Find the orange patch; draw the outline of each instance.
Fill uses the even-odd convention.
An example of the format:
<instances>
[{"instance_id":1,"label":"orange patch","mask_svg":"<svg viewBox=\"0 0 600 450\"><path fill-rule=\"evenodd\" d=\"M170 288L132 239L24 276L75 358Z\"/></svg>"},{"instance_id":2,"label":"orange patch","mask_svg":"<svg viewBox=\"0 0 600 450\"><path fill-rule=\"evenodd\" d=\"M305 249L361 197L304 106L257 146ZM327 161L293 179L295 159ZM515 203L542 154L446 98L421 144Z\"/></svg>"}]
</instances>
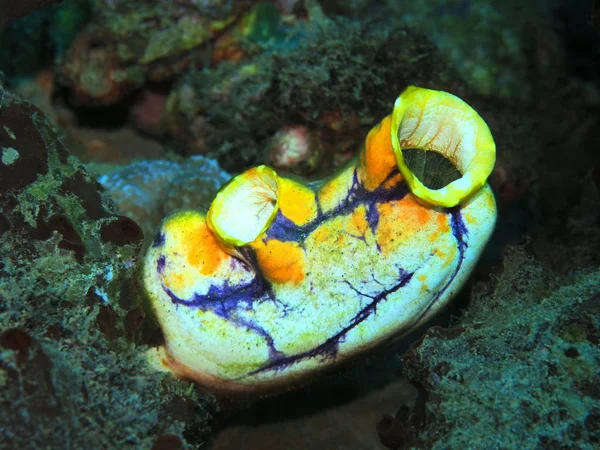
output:
<instances>
[{"instance_id":1,"label":"orange patch","mask_svg":"<svg viewBox=\"0 0 600 450\"><path fill-rule=\"evenodd\" d=\"M329 224L325 224L316 229L310 236L317 243L321 245L329 245L337 240L339 236L339 233L336 233Z\"/></svg>"},{"instance_id":2,"label":"orange patch","mask_svg":"<svg viewBox=\"0 0 600 450\"><path fill-rule=\"evenodd\" d=\"M397 186L403 179L402 175L399 173L392 177L384 183L384 187L387 189L391 189Z\"/></svg>"},{"instance_id":3,"label":"orange patch","mask_svg":"<svg viewBox=\"0 0 600 450\"><path fill-rule=\"evenodd\" d=\"M429 209L417 201L413 195L408 195L401 200L390 202L378 205L380 219L377 231L377 241L384 254L388 253L395 250L403 243L410 241L415 233L422 231L429 222L433 220L433 212Z\"/></svg>"},{"instance_id":4,"label":"orange patch","mask_svg":"<svg viewBox=\"0 0 600 450\"><path fill-rule=\"evenodd\" d=\"M184 283L184 276L177 272L172 272L174 273L170 273L166 276L164 280L165 284L169 289L174 290L178 290L182 288Z\"/></svg>"},{"instance_id":5,"label":"orange patch","mask_svg":"<svg viewBox=\"0 0 600 450\"><path fill-rule=\"evenodd\" d=\"M429 242L434 242L438 239L441 234L447 234L450 230L450 225L448 221L448 215L440 213L436 213L436 217L437 227L435 231L428 236Z\"/></svg>"},{"instance_id":6,"label":"orange patch","mask_svg":"<svg viewBox=\"0 0 600 450\"><path fill-rule=\"evenodd\" d=\"M368 133L365 149L361 155L360 168L363 184L367 190L373 190L382 184L385 179L396 166L396 159L393 150L391 140L391 118L389 115Z\"/></svg>"},{"instance_id":7,"label":"orange patch","mask_svg":"<svg viewBox=\"0 0 600 450\"><path fill-rule=\"evenodd\" d=\"M205 221L203 221L192 228L184 232L182 236L182 241L185 245L187 252L186 257L189 264L197 268L202 274L207 275L214 273L222 261L229 257L219 245L213 234L208 227Z\"/></svg>"},{"instance_id":8,"label":"orange patch","mask_svg":"<svg viewBox=\"0 0 600 450\"><path fill-rule=\"evenodd\" d=\"M280 178L278 183L279 187L279 208L283 215L284 215L298 226L305 225L316 218L317 210L315 199L315 194L308 188L292 180Z\"/></svg>"},{"instance_id":9,"label":"orange patch","mask_svg":"<svg viewBox=\"0 0 600 450\"><path fill-rule=\"evenodd\" d=\"M346 231L351 235L356 236L364 236L369 228L367 221L366 214L364 206L361 206L355 210L350 217Z\"/></svg>"},{"instance_id":10,"label":"orange patch","mask_svg":"<svg viewBox=\"0 0 600 450\"><path fill-rule=\"evenodd\" d=\"M289 283L295 285L299 283L305 278L304 257L304 253L297 243L291 242L283 242L276 240L270 240L266 242L258 240L250 245L256 250L257 261L264 276L272 282L277 283Z\"/></svg>"},{"instance_id":11,"label":"orange patch","mask_svg":"<svg viewBox=\"0 0 600 450\"><path fill-rule=\"evenodd\" d=\"M385 255L398 248L400 242L403 238L402 224L398 214L400 201L393 201L395 202L384 203L377 206L379 214L379 221L376 234L377 242L383 253Z\"/></svg>"},{"instance_id":12,"label":"orange patch","mask_svg":"<svg viewBox=\"0 0 600 450\"><path fill-rule=\"evenodd\" d=\"M438 213L437 219L438 226L441 232L445 233L450 231L450 225L448 220L448 216L446 214Z\"/></svg>"},{"instance_id":13,"label":"orange patch","mask_svg":"<svg viewBox=\"0 0 600 450\"><path fill-rule=\"evenodd\" d=\"M406 196L401 200L399 205L403 217L410 218L419 226L423 226L428 222L432 220L432 211L423 205L419 203L414 195L411 194Z\"/></svg>"}]
</instances>

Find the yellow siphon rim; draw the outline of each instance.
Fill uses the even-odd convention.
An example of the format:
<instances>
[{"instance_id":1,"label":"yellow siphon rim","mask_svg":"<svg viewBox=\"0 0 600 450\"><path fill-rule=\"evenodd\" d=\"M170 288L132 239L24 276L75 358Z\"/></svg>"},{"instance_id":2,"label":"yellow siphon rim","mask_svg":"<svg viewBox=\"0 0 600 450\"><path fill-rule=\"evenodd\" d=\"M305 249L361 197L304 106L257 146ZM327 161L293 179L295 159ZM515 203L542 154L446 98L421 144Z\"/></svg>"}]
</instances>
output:
<instances>
[{"instance_id":1,"label":"yellow siphon rim","mask_svg":"<svg viewBox=\"0 0 600 450\"><path fill-rule=\"evenodd\" d=\"M460 98L446 92L410 86L396 99L392 115L391 130L391 140L398 167L413 194L424 203L434 206L452 207L467 200L484 186L494 167L496 151L495 143L488 126L475 110ZM413 113L420 110L420 117L409 117L419 122L426 113L426 120L431 121L439 115L438 123L448 123L463 133L458 142L468 155L461 159L462 154L457 154L456 148L440 148L434 149L451 160L463 175L440 189L429 189L418 179L406 164L400 143L399 133L409 111ZM428 151L433 149L410 145Z\"/></svg>"},{"instance_id":2,"label":"yellow siphon rim","mask_svg":"<svg viewBox=\"0 0 600 450\"><path fill-rule=\"evenodd\" d=\"M235 246L243 246L252 242L266 231L272 223L279 208L278 188L279 178L275 170L268 166L262 165L250 169L232 179L222 187L216 195L207 213L207 223L209 227L224 243Z\"/></svg>"}]
</instances>

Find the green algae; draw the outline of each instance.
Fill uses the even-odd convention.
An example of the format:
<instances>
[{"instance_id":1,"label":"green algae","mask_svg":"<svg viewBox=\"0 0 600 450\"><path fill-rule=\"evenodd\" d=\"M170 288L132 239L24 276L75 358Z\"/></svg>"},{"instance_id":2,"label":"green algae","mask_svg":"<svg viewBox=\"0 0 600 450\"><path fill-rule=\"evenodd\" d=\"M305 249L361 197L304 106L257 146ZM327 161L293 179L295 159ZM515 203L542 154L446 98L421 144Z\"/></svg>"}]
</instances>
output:
<instances>
[{"instance_id":1,"label":"green algae","mask_svg":"<svg viewBox=\"0 0 600 450\"><path fill-rule=\"evenodd\" d=\"M193 390L167 373L157 372L147 364L144 354L148 342L160 335L150 322L141 325L130 317L140 317L135 276L136 259L141 245L141 235L133 227L123 236L121 223L131 227L127 219L116 215L114 206L75 158L71 156L49 123L36 109L3 90L0 120L11 124L15 139L3 135L19 149L20 157L11 165L0 165L0 338L0 401L7 406L0 409L1 448L150 448L161 435L175 435L188 448L199 448L210 433L209 422L215 408L214 400ZM22 178L8 171L22 171Z\"/></svg>"},{"instance_id":2,"label":"green algae","mask_svg":"<svg viewBox=\"0 0 600 450\"><path fill-rule=\"evenodd\" d=\"M432 399L428 406L428 423L414 448L452 449L471 448L555 448L559 447L594 449L600 441L598 422L600 415L600 396L594 386L599 383L597 368L600 364L600 349L580 331L575 333L578 338L574 340L569 332L580 327L581 318L598 309L599 270L582 270L563 280L543 269L519 248L509 248L505 253L503 268L498 274L494 293L482 291L474 296L474 303L465 313L457 330L429 330L421 344L406 357L408 378L426 385ZM596 332L600 323L595 320Z\"/></svg>"}]
</instances>

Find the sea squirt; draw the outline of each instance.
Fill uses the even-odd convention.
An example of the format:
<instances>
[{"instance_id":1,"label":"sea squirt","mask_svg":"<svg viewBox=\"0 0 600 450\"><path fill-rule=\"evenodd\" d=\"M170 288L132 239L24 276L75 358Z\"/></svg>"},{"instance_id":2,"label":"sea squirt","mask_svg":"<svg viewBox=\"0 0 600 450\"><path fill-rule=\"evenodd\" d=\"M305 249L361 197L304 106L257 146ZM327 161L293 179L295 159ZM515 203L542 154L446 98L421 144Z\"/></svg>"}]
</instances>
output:
<instances>
[{"instance_id":1,"label":"sea squirt","mask_svg":"<svg viewBox=\"0 0 600 450\"><path fill-rule=\"evenodd\" d=\"M415 328L443 308L464 284L491 235L497 217L494 196L486 181L495 163L495 145L487 124L467 103L448 93L410 86L397 99L392 113L370 131L363 150L351 164L329 179L316 183L305 183L278 175L273 168L258 165L235 177L218 192L206 215L198 211L183 211L166 218L144 258L142 278L151 309L162 329L166 343L150 352L153 358L178 376L193 380L216 392L262 392L290 387Z\"/></svg>"}]
</instances>

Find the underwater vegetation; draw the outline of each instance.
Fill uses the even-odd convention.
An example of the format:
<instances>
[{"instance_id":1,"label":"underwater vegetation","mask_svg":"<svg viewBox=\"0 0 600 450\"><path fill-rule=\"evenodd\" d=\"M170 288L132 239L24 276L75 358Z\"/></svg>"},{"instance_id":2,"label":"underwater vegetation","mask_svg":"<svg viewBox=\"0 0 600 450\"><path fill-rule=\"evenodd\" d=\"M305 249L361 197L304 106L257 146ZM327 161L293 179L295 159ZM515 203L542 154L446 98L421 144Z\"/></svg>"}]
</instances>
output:
<instances>
[{"instance_id":1,"label":"underwater vegetation","mask_svg":"<svg viewBox=\"0 0 600 450\"><path fill-rule=\"evenodd\" d=\"M290 124L305 127L312 150L310 156L284 167L304 175L326 175L334 167L347 161L368 129L364 124L372 124L389 112L390 100L410 84L439 88L447 87L452 79L452 70L436 58L436 49L425 36L411 29L375 19L358 22L341 17L333 21L311 22L312 26L301 27L280 42L273 43L260 53L237 62L221 63L213 69L189 73L183 77L168 98L165 116L166 131L185 153L207 153L217 159L227 171L238 171L268 159L265 149L276 134Z\"/></svg>"},{"instance_id":2,"label":"underwater vegetation","mask_svg":"<svg viewBox=\"0 0 600 450\"><path fill-rule=\"evenodd\" d=\"M38 109L2 89L0 95L0 147L2 151L0 167L0 345L1 398L0 421L3 448L149 448L161 434L185 434L187 429L201 440L209 433L208 419L213 409L212 402L184 384L146 369L144 359L134 342L145 313L136 305L134 276L136 260L144 235L135 221L118 214L112 202L97 183L68 151L53 128Z\"/></svg>"},{"instance_id":3,"label":"underwater vegetation","mask_svg":"<svg viewBox=\"0 0 600 450\"><path fill-rule=\"evenodd\" d=\"M561 279L546 271L519 247L508 247L503 256L503 263L496 273L493 290L481 284L474 292L473 304L454 328L433 327L403 356L407 376L416 386L419 394L414 405L403 406L395 417L385 417L377 427L384 444L392 449L403 448L566 448L595 449L600 443L599 341L600 273L599 269L583 270Z\"/></svg>"}]
</instances>

